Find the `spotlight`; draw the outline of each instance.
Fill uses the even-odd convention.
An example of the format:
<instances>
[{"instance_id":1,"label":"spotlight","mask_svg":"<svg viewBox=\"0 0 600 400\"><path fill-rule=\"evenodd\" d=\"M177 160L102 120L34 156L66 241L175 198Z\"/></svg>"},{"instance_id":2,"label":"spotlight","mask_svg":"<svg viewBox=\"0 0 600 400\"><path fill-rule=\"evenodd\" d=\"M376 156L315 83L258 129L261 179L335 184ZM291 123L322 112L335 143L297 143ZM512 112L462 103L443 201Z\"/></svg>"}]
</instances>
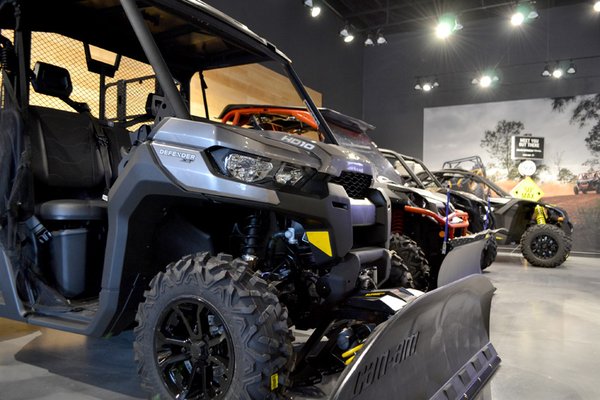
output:
<instances>
[{"instance_id":1,"label":"spotlight","mask_svg":"<svg viewBox=\"0 0 600 400\"><path fill-rule=\"evenodd\" d=\"M374 43L372 34L368 34L367 38L365 39L364 44L366 46L374 46Z\"/></svg>"},{"instance_id":2,"label":"spotlight","mask_svg":"<svg viewBox=\"0 0 600 400\"><path fill-rule=\"evenodd\" d=\"M429 92L436 88L440 86L437 80L437 78L435 79L421 79L417 78L417 81L414 87L414 90L426 92Z\"/></svg>"},{"instance_id":3,"label":"spotlight","mask_svg":"<svg viewBox=\"0 0 600 400\"><path fill-rule=\"evenodd\" d=\"M566 72L568 75L572 75L576 73L576 69L575 64L571 61L569 66L566 71Z\"/></svg>"},{"instance_id":4,"label":"spotlight","mask_svg":"<svg viewBox=\"0 0 600 400\"><path fill-rule=\"evenodd\" d=\"M594 3L593 10L596 12L600 12L600 1L597 1Z\"/></svg>"},{"instance_id":5,"label":"spotlight","mask_svg":"<svg viewBox=\"0 0 600 400\"><path fill-rule=\"evenodd\" d=\"M532 2L528 1L524 1L519 3L518 3L511 17L510 21L513 26L519 26L528 21L535 19L539 17L538 13L533 6Z\"/></svg>"},{"instance_id":6,"label":"spotlight","mask_svg":"<svg viewBox=\"0 0 600 400\"><path fill-rule=\"evenodd\" d=\"M485 75L481 77L479 83L481 87L486 88L490 86L492 82L492 78L490 76L486 75Z\"/></svg>"},{"instance_id":7,"label":"spotlight","mask_svg":"<svg viewBox=\"0 0 600 400\"><path fill-rule=\"evenodd\" d=\"M499 77L498 76L494 74L490 74L486 73L487 74L482 74L480 77L472 79L471 84L476 85L478 85L483 88L487 88L491 86L495 83L499 81Z\"/></svg>"},{"instance_id":8,"label":"spotlight","mask_svg":"<svg viewBox=\"0 0 600 400\"><path fill-rule=\"evenodd\" d=\"M350 29L348 25L345 25L339 33L339 35L343 38L344 42L349 43L353 41L354 40L354 36Z\"/></svg>"},{"instance_id":9,"label":"spotlight","mask_svg":"<svg viewBox=\"0 0 600 400\"><path fill-rule=\"evenodd\" d=\"M441 39L445 39L449 37L453 32L463 29L463 27L458 21L456 17L447 16L440 18L435 30L436 36Z\"/></svg>"},{"instance_id":10,"label":"spotlight","mask_svg":"<svg viewBox=\"0 0 600 400\"><path fill-rule=\"evenodd\" d=\"M436 36L441 39L445 39L449 37L451 35L452 31L450 24L447 22L440 22L436 28Z\"/></svg>"},{"instance_id":11,"label":"spotlight","mask_svg":"<svg viewBox=\"0 0 600 400\"><path fill-rule=\"evenodd\" d=\"M549 77L553 74L550 71L549 65L547 64L546 64L542 73L541 74L542 77Z\"/></svg>"},{"instance_id":12,"label":"spotlight","mask_svg":"<svg viewBox=\"0 0 600 400\"><path fill-rule=\"evenodd\" d=\"M387 41L383 34L380 32L378 35L377 39L376 41L378 45L388 44L387 43Z\"/></svg>"},{"instance_id":13,"label":"spotlight","mask_svg":"<svg viewBox=\"0 0 600 400\"><path fill-rule=\"evenodd\" d=\"M511 17L511 24L514 26L519 26L524 22L525 18L524 14L521 12L515 12Z\"/></svg>"},{"instance_id":14,"label":"spotlight","mask_svg":"<svg viewBox=\"0 0 600 400\"><path fill-rule=\"evenodd\" d=\"M320 15L321 11L321 7L312 0L303 0L303 5L310 9L311 17L315 18Z\"/></svg>"},{"instance_id":15,"label":"spotlight","mask_svg":"<svg viewBox=\"0 0 600 400\"><path fill-rule=\"evenodd\" d=\"M552 77L556 79L560 79L564 74L563 68L557 67L552 71Z\"/></svg>"}]
</instances>

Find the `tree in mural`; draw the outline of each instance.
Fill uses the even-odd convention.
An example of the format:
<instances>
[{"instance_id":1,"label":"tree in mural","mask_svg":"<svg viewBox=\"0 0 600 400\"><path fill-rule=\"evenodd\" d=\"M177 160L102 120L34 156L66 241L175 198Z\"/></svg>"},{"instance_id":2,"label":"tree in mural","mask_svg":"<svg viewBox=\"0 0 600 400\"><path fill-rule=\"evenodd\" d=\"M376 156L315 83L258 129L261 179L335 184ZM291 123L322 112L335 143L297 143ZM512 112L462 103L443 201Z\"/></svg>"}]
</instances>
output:
<instances>
[{"instance_id":1,"label":"tree in mural","mask_svg":"<svg viewBox=\"0 0 600 400\"><path fill-rule=\"evenodd\" d=\"M491 156L493 158L498 161L499 165L506 170L506 174L510 178L518 176L515 163L511 156L511 136L518 135L524 130L524 123L517 121L500 120L497 124L495 130L485 130L484 137L481 141L481 145Z\"/></svg>"},{"instance_id":2,"label":"tree in mural","mask_svg":"<svg viewBox=\"0 0 600 400\"><path fill-rule=\"evenodd\" d=\"M593 172L600 167L600 159L598 158L590 158L592 159L587 159L586 161L582 163L582 165L588 167L587 173L588 172Z\"/></svg>"},{"instance_id":3,"label":"tree in mural","mask_svg":"<svg viewBox=\"0 0 600 400\"><path fill-rule=\"evenodd\" d=\"M557 176L559 175L562 168L563 157L564 155L564 151L561 151L554 153L553 160L554 165L556 166L557 172Z\"/></svg>"},{"instance_id":4,"label":"tree in mural","mask_svg":"<svg viewBox=\"0 0 600 400\"><path fill-rule=\"evenodd\" d=\"M578 102L572 113L570 121L573 124L578 124L581 129L591 124L591 128L585 140L586 146L593 155L600 156L600 94L596 94L595 96L579 98L580 97L561 97L552 99L552 110L560 112L564 112L568 104Z\"/></svg>"},{"instance_id":5,"label":"tree in mural","mask_svg":"<svg viewBox=\"0 0 600 400\"><path fill-rule=\"evenodd\" d=\"M567 183L572 182L575 178L575 174L567 168L561 168L558 174L558 180L563 183Z\"/></svg>"}]
</instances>

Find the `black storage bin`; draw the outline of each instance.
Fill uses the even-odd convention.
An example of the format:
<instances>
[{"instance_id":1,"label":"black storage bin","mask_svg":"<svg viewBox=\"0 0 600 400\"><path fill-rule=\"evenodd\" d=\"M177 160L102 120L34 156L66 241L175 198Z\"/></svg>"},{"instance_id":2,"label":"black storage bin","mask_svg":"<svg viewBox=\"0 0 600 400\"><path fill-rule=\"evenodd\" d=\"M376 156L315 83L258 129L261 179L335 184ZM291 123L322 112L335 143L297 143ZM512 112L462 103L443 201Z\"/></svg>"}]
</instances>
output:
<instances>
[{"instance_id":1,"label":"black storage bin","mask_svg":"<svg viewBox=\"0 0 600 400\"><path fill-rule=\"evenodd\" d=\"M88 229L84 228L79 228L75 229L68 229L52 232L53 237L51 241L50 252L51 266L59 291L67 298L75 297L83 293L86 288L86 279L87 241Z\"/></svg>"}]
</instances>

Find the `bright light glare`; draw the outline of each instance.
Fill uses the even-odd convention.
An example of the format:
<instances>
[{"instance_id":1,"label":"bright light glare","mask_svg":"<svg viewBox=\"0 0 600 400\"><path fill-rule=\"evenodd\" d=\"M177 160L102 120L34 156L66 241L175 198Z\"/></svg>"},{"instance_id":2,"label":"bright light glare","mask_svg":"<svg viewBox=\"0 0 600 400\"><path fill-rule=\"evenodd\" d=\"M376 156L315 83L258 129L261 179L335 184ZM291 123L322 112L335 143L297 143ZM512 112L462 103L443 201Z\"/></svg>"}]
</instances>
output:
<instances>
[{"instance_id":1,"label":"bright light glare","mask_svg":"<svg viewBox=\"0 0 600 400\"><path fill-rule=\"evenodd\" d=\"M594 11L596 12L600 12L600 1L596 1L593 7Z\"/></svg>"},{"instance_id":2,"label":"bright light glare","mask_svg":"<svg viewBox=\"0 0 600 400\"><path fill-rule=\"evenodd\" d=\"M432 85L428 83L424 83L422 87L423 91L427 92L431 91L432 87Z\"/></svg>"},{"instance_id":3,"label":"bright light glare","mask_svg":"<svg viewBox=\"0 0 600 400\"><path fill-rule=\"evenodd\" d=\"M519 11L514 13L511 18L511 24L514 26L519 26L524 22L525 18L524 14L523 13Z\"/></svg>"},{"instance_id":4,"label":"bright light glare","mask_svg":"<svg viewBox=\"0 0 600 400\"><path fill-rule=\"evenodd\" d=\"M320 15L321 11L321 7L317 6L313 6L311 9L311 16L314 18L318 17Z\"/></svg>"},{"instance_id":5,"label":"bright light glare","mask_svg":"<svg viewBox=\"0 0 600 400\"><path fill-rule=\"evenodd\" d=\"M349 33L348 35L344 37L344 42L349 43L353 41L354 39L354 38L353 34Z\"/></svg>"},{"instance_id":6,"label":"bright light glare","mask_svg":"<svg viewBox=\"0 0 600 400\"><path fill-rule=\"evenodd\" d=\"M449 37L451 35L452 31L452 26L447 22L441 22L437 25L436 30L436 36L441 39L445 39Z\"/></svg>"},{"instance_id":7,"label":"bright light glare","mask_svg":"<svg viewBox=\"0 0 600 400\"><path fill-rule=\"evenodd\" d=\"M486 74L479 79L479 83L481 87L485 88L489 87L492 83L492 78Z\"/></svg>"},{"instance_id":8,"label":"bright light glare","mask_svg":"<svg viewBox=\"0 0 600 400\"><path fill-rule=\"evenodd\" d=\"M557 79L558 79L562 77L564 73L562 69L561 68L557 68L552 72L552 76Z\"/></svg>"}]
</instances>

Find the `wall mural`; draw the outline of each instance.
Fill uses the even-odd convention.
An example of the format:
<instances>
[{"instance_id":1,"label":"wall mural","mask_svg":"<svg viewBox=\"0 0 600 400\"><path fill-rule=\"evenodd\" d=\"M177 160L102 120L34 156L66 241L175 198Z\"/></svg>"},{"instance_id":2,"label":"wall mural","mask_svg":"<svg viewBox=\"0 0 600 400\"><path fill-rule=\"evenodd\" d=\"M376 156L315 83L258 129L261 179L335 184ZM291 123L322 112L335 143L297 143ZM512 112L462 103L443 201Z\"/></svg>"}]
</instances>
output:
<instances>
[{"instance_id":1,"label":"wall mural","mask_svg":"<svg viewBox=\"0 0 600 400\"><path fill-rule=\"evenodd\" d=\"M537 168L531 177L543 192L543 201L564 208L574 224L573 241L573 251L600 253L600 94L550 99L535 99L444 107L429 108L424 110L424 161L432 170L441 169L445 161L476 155L481 156L487 176L508 192L523 179L517 167L521 161L512 159L511 144L512 136L543 138L543 159L534 160Z\"/></svg>"}]
</instances>

